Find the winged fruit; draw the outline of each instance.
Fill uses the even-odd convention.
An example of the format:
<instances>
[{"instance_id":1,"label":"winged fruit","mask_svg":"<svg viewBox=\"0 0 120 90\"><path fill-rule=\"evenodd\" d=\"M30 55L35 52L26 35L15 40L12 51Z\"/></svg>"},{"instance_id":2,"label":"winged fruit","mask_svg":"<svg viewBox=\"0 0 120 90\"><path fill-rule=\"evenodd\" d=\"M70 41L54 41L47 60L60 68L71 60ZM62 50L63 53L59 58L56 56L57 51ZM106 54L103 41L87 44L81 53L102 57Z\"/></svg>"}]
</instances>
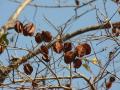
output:
<instances>
[{"instance_id":1,"label":"winged fruit","mask_svg":"<svg viewBox=\"0 0 120 90\"><path fill-rule=\"evenodd\" d=\"M63 46L62 41L56 41L53 45L53 50L57 53L61 53L63 50Z\"/></svg>"},{"instance_id":2,"label":"winged fruit","mask_svg":"<svg viewBox=\"0 0 120 90\"><path fill-rule=\"evenodd\" d=\"M50 42L52 40L52 36L50 32L48 31L42 31L41 35L42 35L44 41L46 42Z\"/></svg>"},{"instance_id":3,"label":"winged fruit","mask_svg":"<svg viewBox=\"0 0 120 90\"><path fill-rule=\"evenodd\" d=\"M14 28L15 26L15 31L19 33L22 33L23 31L23 25L20 21L16 21L15 24Z\"/></svg>"},{"instance_id":4,"label":"winged fruit","mask_svg":"<svg viewBox=\"0 0 120 90\"><path fill-rule=\"evenodd\" d=\"M31 74L33 71L33 67L28 63L24 65L24 71L27 75L31 75Z\"/></svg>"},{"instance_id":5,"label":"winged fruit","mask_svg":"<svg viewBox=\"0 0 120 90\"><path fill-rule=\"evenodd\" d=\"M76 58L73 62L73 67L75 68L79 68L82 64L82 60L78 58Z\"/></svg>"},{"instance_id":6,"label":"winged fruit","mask_svg":"<svg viewBox=\"0 0 120 90\"><path fill-rule=\"evenodd\" d=\"M29 23L25 25L24 26L23 35L28 36L33 36L35 31L35 27L36 28L34 24L33 23Z\"/></svg>"},{"instance_id":7,"label":"winged fruit","mask_svg":"<svg viewBox=\"0 0 120 90\"><path fill-rule=\"evenodd\" d=\"M42 58L45 62L49 62L50 60L49 56L47 55L49 54L43 54Z\"/></svg>"},{"instance_id":8,"label":"winged fruit","mask_svg":"<svg viewBox=\"0 0 120 90\"><path fill-rule=\"evenodd\" d=\"M37 43L41 43L43 41L42 36L42 34L41 33L37 33L35 36L35 40Z\"/></svg>"},{"instance_id":9,"label":"winged fruit","mask_svg":"<svg viewBox=\"0 0 120 90\"><path fill-rule=\"evenodd\" d=\"M84 57L82 56L87 55L91 53L91 48L89 44L85 43L81 44L80 43L77 47L76 45L75 51L77 56L80 57Z\"/></svg>"},{"instance_id":10,"label":"winged fruit","mask_svg":"<svg viewBox=\"0 0 120 90\"><path fill-rule=\"evenodd\" d=\"M65 53L64 56L64 61L66 64L70 64L75 58L75 53L73 51L69 51Z\"/></svg>"},{"instance_id":11,"label":"winged fruit","mask_svg":"<svg viewBox=\"0 0 120 90\"><path fill-rule=\"evenodd\" d=\"M48 49L46 45L41 45L40 50L41 53L44 54L48 54L49 53Z\"/></svg>"},{"instance_id":12,"label":"winged fruit","mask_svg":"<svg viewBox=\"0 0 120 90\"><path fill-rule=\"evenodd\" d=\"M65 42L64 45L64 52L66 52L72 50L72 43L70 42Z\"/></svg>"}]
</instances>

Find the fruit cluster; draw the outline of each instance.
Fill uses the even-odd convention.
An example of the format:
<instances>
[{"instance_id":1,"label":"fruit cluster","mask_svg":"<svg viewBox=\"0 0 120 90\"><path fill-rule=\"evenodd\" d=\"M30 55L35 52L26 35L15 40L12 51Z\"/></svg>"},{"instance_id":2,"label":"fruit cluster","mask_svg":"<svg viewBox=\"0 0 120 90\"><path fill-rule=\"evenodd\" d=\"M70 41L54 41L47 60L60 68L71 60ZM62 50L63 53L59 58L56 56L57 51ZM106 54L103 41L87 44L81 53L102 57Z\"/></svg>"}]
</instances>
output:
<instances>
[{"instance_id":1,"label":"fruit cluster","mask_svg":"<svg viewBox=\"0 0 120 90\"><path fill-rule=\"evenodd\" d=\"M64 53L64 62L67 64L69 64L73 62L73 66L76 68L79 68L82 64L81 56L82 57L84 57L82 56L87 55L91 53L91 49L90 45L86 43L80 44L75 47L75 50L71 50L73 49L73 46L71 42L64 42L60 39L57 39L55 43L54 43L52 47L53 51L59 54L62 52ZM35 40L37 43L41 43L42 41L46 42L50 42L52 40L52 36L50 32L48 31L42 31L40 34L40 32L35 35ZM48 47L45 45L41 45L39 51L40 49L41 55L42 53L42 58L45 62L49 62L50 61L49 54L48 56L49 52Z\"/></svg>"},{"instance_id":2,"label":"fruit cluster","mask_svg":"<svg viewBox=\"0 0 120 90\"><path fill-rule=\"evenodd\" d=\"M52 36L50 32L48 31L41 31L43 32L38 32L35 36L35 40L38 44L44 41L45 42L51 42L52 40ZM45 62L49 62L50 60L49 55L49 51L47 46L45 45L41 45L39 49L41 54L42 54L42 58Z\"/></svg>"},{"instance_id":3,"label":"fruit cluster","mask_svg":"<svg viewBox=\"0 0 120 90\"><path fill-rule=\"evenodd\" d=\"M64 53L64 62L67 64L73 63L73 67L75 68L79 68L82 64L82 57L91 53L91 48L89 44L85 43L80 44L75 47L73 51L73 46L71 42L63 42L62 39L60 39L60 38L56 40L56 43L55 41L52 47L53 51L59 54L62 52ZM23 33L24 36L33 36L35 31L35 25L33 23L29 23L24 25L19 21L16 21L15 27L15 31L19 33ZM42 32L37 32L34 38L35 38L36 43L40 44L40 43L44 41L45 42L47 43L52 41L52 36L50 32L48 31L40 31ZM49 51L48 47L44 44L44 45L42 44L39 49L40 53L42 54L42 58L45 62L49 62L50 60L49 55ZM29 65L31 64L26 64L25 63L24 68L25 73L29 75L33 71L32 66Z\"/></svg>"},{"instance_id":4,"label":"fruit cluster","mask_svg":"<svg viewBox=\"0 0 120 90\"><path fill-rule=\"evenodd\" d=\"M75 68L79 68L82 64L82 59L81 58L85 55L87 55L91 53L91 48L89 44L85 43L77 45L74 50L72 50L73 48L72 49L73 46L71 42L64 42L63 44L62 40L57 40L53 45L52 47L54 52L58 53L59 55L62 51L64 54L64 62L67 64L69 64L73 62L74 69ZM41 52L43 56L42 59L47 62L51 61L50 60L48 56L49 51L46 45L41 45L40 49L40 53ZM37 43L37 40L36 41Z\"/></svg>"},{"instance_id":5,"label":"fruit cluster","mask_svg":"<svg viewBox=\"0 0 120 90\"><path fill-rule=\"evenodd\" d=\"M35 32L36 27L35 26L32 22L28 23L24 25L22 25L24 24L19 21L16 21L15 25L14 28L15 26L15 31L19 33L23 33L24 36L33 36Z\"/></svg>"},{"instance_id":6,"label":"fruit cluster","mask_svg":"<svg viewBox=\"0 0 120 90\"><path fill-rule=\"evenodd\" d=\"M50 42L52 40L52 36L50 32L46 31L42 31L41 34L39 31L35 36L35 40L37 43L41 43L42 41L46 42Z\"/></svg>"}]
</instances>

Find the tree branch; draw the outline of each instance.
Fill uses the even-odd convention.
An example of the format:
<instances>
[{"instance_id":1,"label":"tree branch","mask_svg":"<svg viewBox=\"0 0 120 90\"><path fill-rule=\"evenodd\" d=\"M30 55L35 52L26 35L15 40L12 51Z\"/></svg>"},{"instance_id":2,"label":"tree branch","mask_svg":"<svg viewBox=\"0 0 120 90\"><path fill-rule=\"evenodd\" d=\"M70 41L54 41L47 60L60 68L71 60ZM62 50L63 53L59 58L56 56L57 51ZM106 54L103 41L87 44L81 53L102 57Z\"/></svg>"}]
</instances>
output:
<instances>
[{"instance_id":1,"label":"tree branch","mask_svg":"<svg viewBox=\"0 0 120 90\"><path fill-rule=\"evenodd\" d=\"M2 74L6 74L4 75L7 76L13 69L13 67L17 69L18 67L19 66L28 60L37 55L40 54L40 50L38 48L37 50L29 52L28 54L22 57L17 59L17 60L10 65L6 67L3 67L6 69L2 70L4 69L0 69L0 73L1 71L0 76L0 82L3 83L6 77L3 77L2 78ZM65 41L73 37L83 33L96 30L101 29L102 30L108 28L110 28L112 26L108 23L102 23L104 24L99 24L91 26L86 27L78 30L70 34L65 35L65 37L63 37L63 41ZM52 43L47 45L49 49L55 42L54 40ZM118 25L120 25L120 22L119 22L112 23L113 26Z\"/></svg>"},{"instance_id":2,"label":"tree branch","mask_svg":"<svg viewBox=\"0 0 120 90\"><path fill-rule=\"evenodd\" d=\"M14 28L15 22L19 16L20 14L24 9L32 0L24 0L24 3L23 1L15 11L13 14L14 15L11 15L9 19L0 29L0 38L5 32L6 34L7 30Z\"/></svg>"}]
</instances>

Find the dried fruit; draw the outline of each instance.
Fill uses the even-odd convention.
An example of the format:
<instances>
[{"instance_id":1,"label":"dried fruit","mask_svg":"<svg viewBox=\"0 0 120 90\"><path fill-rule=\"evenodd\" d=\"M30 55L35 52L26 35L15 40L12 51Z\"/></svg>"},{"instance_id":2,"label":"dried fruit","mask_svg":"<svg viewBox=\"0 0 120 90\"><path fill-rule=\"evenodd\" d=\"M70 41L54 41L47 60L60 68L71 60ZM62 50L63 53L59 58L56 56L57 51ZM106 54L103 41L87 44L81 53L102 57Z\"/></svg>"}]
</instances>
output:
<instances>
[{"instance_id":1,"label":"dried fruit","mask_svg":"<svg viewBox=\"0 0 120 90\"><path fill-rule=\"evenodd\" d=\"M112 27L111 26L110 22L106 21L108 22L103 22L105 23L104 28L108 29Z\"/></svg>"},{"instance_id":2,"label":"dried fruit","mask_svg":"<svg viewBox=\"0 0 120 90\"><path fill-rule=\"evenodd\" d=\"M112 28L112 33L113 35L118 36L120 35L120 27L114 28L116 27Z\"/></svg>"},{"instance_id":3,"label":"dried fruit","mask_svg":"<svg viewBox=\"0 0 120 90\"><path fill-rule=\"evenodd\" d=\"M49 56L47 55L49 54L43 54L42 58L45 62L49 62L50 60Z\"/></svg>"},{"instance_id":4,"label":"dried fruit","mask_svg":"<svg viewBox=\"0 0 120 90\"><path fill-rule=\"evenodd\" d=\"M44 54L48 54L49 53L48 49L46 45L41 45L40 50L41 53Z\"/></svg>"},{"instance_id":5,"label":"dried fruit","mask_svg":"<svg viewBox=\"0 0 120 90\"><path fill-rule=\"evenodd\" d=\"M113 1L117 4L119 4L120 0L111 0Z\"/></svg>"},{"instance_id":6,"label":"dried fruit","mask_svg":"<svg viewBox=\"0 0 120 90\"><path fill-rule=\"evenodd\" d=\"M20 21L16 21L15 24L15 31L19 33L23 32L23 25Z\"/></svg>"},{"instance_id":7,"label":"dried fruit","mask_svg":"<svg viewBox=\"0 0 120 90\"><path fill-rule=\"evenodd\" d=\"M76 58L73 62L74 69L75 68L79 68L82 64L82 60L78 58Z\"/></svg>"},{"instance_id":8,"label":"dried fruit","mask_svg":"<svg viewBox=\"0 0 120 90\"><path fill-rule=\"evenodd\" d=\"M32 86L35 87L37 87L38 86L37 81L33 80L32 82Z\"/></svg>"},{"instance_id":9,"label":"dried fruit","mask_svg":"<svg viewBox=\"0 0 120 90\"><path fill-rule=\"evenodd\" d=\"M113 76L111 76L109 80L109 81L113 83L115 81L115 77Z\"/></svg>"},{"instance_id":10,"label":"dried fruit","mask_svg":"<svg viewBox=\"0 0 120 90\"><path fill-rule=\"evenodd\" d=\"M91 48L89 44L85 43L81 44L77 46L76 46L75 50L76 54L78 57L83 57L81 56L87 55L91 53Z\"/></svg>"},{"instance_id":11,"label":"dried fruit","mask_svg":"<svg viewBox=\"0 0 120 90\"><path fill-rule=\"evenodd\" d=\"M57 53L61 53L63 49L63 46L62 41L56 41L53 45L53 50Z\"/></svg>"},{"instance_id":12,"label":"dried fruit","mask_svg":"<svg viewBox=\"0 0 120 90\"><path fill-rule=\"evenodd\" d=\"M83 45L84 48L85 46L86 51L86 55L90 54L91 52L91 48L89 44L85 43L81 45Z\"/></svg>"},{"instance_id":13,"label":"dried fruit","mask_svg":"<svg viewBox=\"0 0 120 90\"><path fill-rule=\"evenodd\" d=\"M44 41L46 42L50 42L52 40L52 36L50 32L46 31L42 31L42 33L41 33Z\"/></svg>"},{"instance_id":14,"label":"dried fruit","mask_svg":"<svg viewBox=\"0 0 120 90\"><path fill-rule=\"evenodd\" d=\"M0 54L4 52L5 48L4 46L0 45Z\"/></svg>"},{"instance_id":15,"label":"dried fruit","mask_svg":"<svg viewBox=\"0 0 120 90\"><path fill-rule=\"evenodd\" d=\"M33 67L28 63L24 65L24 71L27 75L31 75L31 74L33 71Z\"/></svg>"},{"instance_id":16,"label":"dried fruit","mask_svg":"<svg viewBox=\"0 0 120 90\"><path fill-rule=\"evenodd\" d=\"M109 89L112 87L112 82L107 82L106 84L106 88Z\"/></svg>"},{"instance_id":17,"label":"dried fruit","mask_svg":"<svg viewBox=\"0 0 120 90\"><path fill-rule=\"evenodd\" d=\"M78 57L82 57L86 54L86 50L84 46L82 45L78 45L77 47L76 45L75 52Z\"/></svg>"},{"instance_id":18,"label":"dried fruit","mask_svg":"<svg viewBox=\"0 0 120 90\"><path fill-rule=\"evenodd\" d=\"M69 51L65 53L64 56L64 61L66 64L70 64L75 58L75 53L73 51Z\"/></svg>"},{"instance_id":19,"label":"dried fruit","mask_svg":"<svg viewBox=\"0 0 120 90\"><path fill-rule=\"evenodd\" d=\"M75 0L76 7L77 6L81 5L80 4L79 0Z\"/></svg>"},{"instance_id":20,"label":"dried fruit","mask_svg":"<svg viewBox=\"0 0 120 90\"><path fill-rule=\"evenodd\" d=\"M72 46L71 42L65 42L64 45L64 52L66 52L72 50Z\"/></svg>"},{"instance_id":21,"label":"dried fruit","mask_svg":"<svg viewBox=\"0 0 120 90\"><path fill-rule=\"evenodd\" d=\"M33 23L29 23L24 26L23 34L26 36L33 36L35 31L35 25Z\"/></svg>"},{"instance_id":22,"label":"dried fruit","mask_svg":"<svg viewBox=\"0 0 120 90\"><path fill-rule=\"evenodd\" d=\"M116 28L114 26L112 29L112 34L116 33Z\"/></svg>"},{"instance_id":23,"label":"dried fruit","mask_svg":"<svg viewBox=\"0 0 120 90\"><path fill-rule=\"evenodd\" d=\"M118 35L119 37L120 33L120 27L119 27L117 28L116 29L116 35Z\"/></svg>"},{"instance_id":24,"label":"dried fruit","mask_svg":"<svg viewBox=\"0 0 120 90\"><path fill-rule=\"evenodd\" d=\"M37 33L35 36L35 40L37 43L41 43L43 41L42 34L41 33Z\"/></svg>"}]
</instances>

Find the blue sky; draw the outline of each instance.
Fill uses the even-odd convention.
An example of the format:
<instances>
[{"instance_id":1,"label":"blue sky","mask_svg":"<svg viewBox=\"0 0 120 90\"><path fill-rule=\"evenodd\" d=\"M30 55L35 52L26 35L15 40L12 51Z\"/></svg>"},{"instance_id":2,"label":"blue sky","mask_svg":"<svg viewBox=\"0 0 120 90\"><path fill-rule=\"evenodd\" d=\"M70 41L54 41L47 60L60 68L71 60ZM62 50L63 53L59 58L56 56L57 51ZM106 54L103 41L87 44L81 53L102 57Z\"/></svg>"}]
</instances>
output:
<instances>
[{"instance_id":1,"label":"blue sky","mask_svg":"<svg viewBox=\"0 0 120 90\"><path fill-rule=\"evenodd\" d=\"M36 8L32 6L27 6L24 11L20 14L19 19L22 22L32 22L36 24L36 32L43 30L47 30L51 32L54 37L57 33L55 29L49 24L47 22L44 18L44 15L49 20L57 27L61 26L63 24L71 17L76 14L75 13L74 8ZM94 10L79 18L79 19L75 21L66 28L64 33L70 33L81 28L92 25L97 24L96 15L96 14L95 10ZM9 0L0 0L0 26L4 25L4 24L12 14L18 6L20 4L11 1ZM109 47L109 49L105 52L99 55L98 56L102 62L108 61L107 60L107 55L110 50L112 50L112 46L110 49L110 47L114 42L110 40L107 41L101 44L97 45L95 45L99 42L97 41L92 42L94 47L95 51L99 51L100 50L104 47ZM35 44L33 45L37 45L34 40L34 37L25 37L22 35L20 35L20 36L17 43L18 46L24 48L28 47L27 48L31 49L31 41ZM102 0L96 0L96 3L83 7L78 10L78 13L79 15L92 8L96 5L96 8L100 10L100 12L104 14L105 16L105 13ZM117 10L118 6L110 0L107 1L109 2L105 5L107 6L106 8L108 12L108 18L110 18L116 10ZM52 6L50 5L55 5L58 3L54 0L34 0L33 4L34 3L35 3L43 5L47 5ZM94 31L96 32L90 32L86 34L80 35L76 37L73 39L72 40L76 42L72 42L76 44L78 41L73 40L75 39L79 39L82 41L87 41L82 39L83 37L89 34L90 35L94 33L98 33L95 35L100 35L101 32ZM5 52L1 55L0 56L0 60L6 65L8 65L8 61L4 61L4 59L2 58L8 59L6 52ZM17 52L10 51L8 52L11 52L11 55L20 56L22 56L28 52L22 51ZM62 0L64 5L72 5L74 4L74 0L67 0L69 1ZM112 19L111 21L115 22L120 20L120 15L118 14L116 14ZM84 73L85 75L89 77L89 74L84 68L80 68L79 71ZM112 90L118 90L119 86L120 87L118 83L115 83L111 89ZM14 30L10 30L12 31L8 31L11 33L8 38L9 38L15 35L15 39L17 34ZM91 64L92 65L90 65L92 69L95 69L94 72L97 73L97 67ZM103 18L99 13L99 17L100 16L102 20ZM119 67L118 64L117 62L116 67ZM114 59L117 61L119 58ZM89 58L91 59L95 56L91 57ZM32 60L28 61L30 62L34 61ZM119 73L117 73L119 77L120 76ZM63 72L59 74L62 75L63 73ZM76 79L73 83L77 81ZM107 68L110 69L111 69L111 67ZM59 57L55 57L56 59ZM13 45L14 43L10 44ZM22 64L21 67L19 68L22 68ZM54 54L56 55L55 52ZM81 81L80 84L82 83ZM78 85L73 85L76 86ZM20 1L22 0L18 0ZM84 0L86 1L88 0ZM35 13L36 11L36 15ZM118 38L119 40L119 37ZM35 67L35 64L34 65ZM79 83L79 80L78 81Z\"/></svg>"}]
</instances>

